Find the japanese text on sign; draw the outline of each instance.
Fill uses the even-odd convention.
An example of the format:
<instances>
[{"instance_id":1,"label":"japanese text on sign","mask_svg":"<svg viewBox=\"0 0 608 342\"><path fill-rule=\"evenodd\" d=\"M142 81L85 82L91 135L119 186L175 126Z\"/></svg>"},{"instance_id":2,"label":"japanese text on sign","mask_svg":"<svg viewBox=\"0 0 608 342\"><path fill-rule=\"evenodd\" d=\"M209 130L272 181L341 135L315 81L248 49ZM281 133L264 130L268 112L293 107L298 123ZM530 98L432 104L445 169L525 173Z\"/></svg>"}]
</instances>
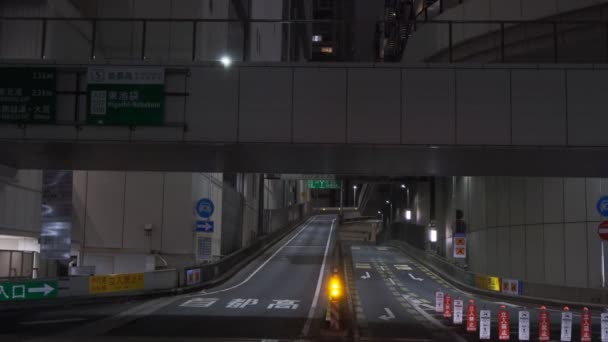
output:
<instances>
[{"instance_id":1,"label":"japanese text on sign","mask_svg":"<svg viewBox=\"0 0 608 342\"><path fill-rule=\"evenodd\" d=\"M89 290L90 294L136 290L144 290L144 273L134 273L132 274L121 274L111 275L91 276L89 279Z\"/></svg>"}]
</instances>

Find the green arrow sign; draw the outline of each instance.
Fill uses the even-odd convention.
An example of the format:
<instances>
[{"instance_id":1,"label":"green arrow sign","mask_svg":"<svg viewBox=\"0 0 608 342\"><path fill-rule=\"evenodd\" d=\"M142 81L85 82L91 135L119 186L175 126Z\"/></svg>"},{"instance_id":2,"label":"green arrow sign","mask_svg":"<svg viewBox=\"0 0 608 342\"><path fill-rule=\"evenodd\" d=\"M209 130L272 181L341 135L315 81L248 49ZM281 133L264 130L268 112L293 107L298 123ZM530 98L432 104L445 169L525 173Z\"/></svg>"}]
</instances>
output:
<instances>
[{"instance_id":1,"label":"green arrow sign","mask_svg":"<svg viewBox=\"0 0 608 342\"><path fill-rule=\"evenodd\" d=\"M58 286L57 281L53 280L48 281L39 281L17 282L8 282L0 283L0 302L4 301L21 300L31 300L57 297L58 291Z\"/></svg>"}]
</instances>

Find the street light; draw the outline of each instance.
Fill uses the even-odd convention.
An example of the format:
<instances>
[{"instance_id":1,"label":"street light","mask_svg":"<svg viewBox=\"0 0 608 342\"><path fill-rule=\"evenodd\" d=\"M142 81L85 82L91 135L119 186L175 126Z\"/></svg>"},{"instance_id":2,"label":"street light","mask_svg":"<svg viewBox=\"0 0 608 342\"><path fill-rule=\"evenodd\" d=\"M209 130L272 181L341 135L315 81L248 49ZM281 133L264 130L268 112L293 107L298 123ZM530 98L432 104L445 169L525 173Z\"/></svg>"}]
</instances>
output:
<instances>
[{"instance_id":1,"label":"street light","mask_svg":"<svg viewBox=\"0 0 608 342\"><path fill-rule=\"evenodd\" d=\"M401 184L401 188L404 189L406 189L406 208L409 208L405 210L405 217L407 221L411 220L411 214L410 205L409 186L408 188L405 184Z\"/></svg>"},{"instance_id":2,"label":"street light","mask_svg":"<svg viewBox=\"0 0 608 342\"><path fill-rule=\"evenodd\" d=\"M356 208L358 207L357 204L357 199L356 195L357 191L357 185L354 185L353 187L354 191L353 200L354 207Z\"/></svg>"},{"instance_id":3,"label":"street light","mask_svg":"<svg viewBox=\"0 0 608 342\"><path fill-rule=\"evenodd\" d=\"M390 221L392 220L393 208L392 202L391 202L388 200L386 200L386 204L389 204L390 206L389 218L387 219Z\"/></svg>"},{"instance_id":4,"label":"street light","mask_svg":"<svg viewBox=\"0 0 608 342\"><path fill-rule=\"evenodd\" d=\"M437 242L437 230L435 229L431 229L430 232L430 242L434 243Z\"/></svg>"},{"instance_id":5,"label":"street light","mask_svg":"<svg viewBox=\"0 0 608 342\"><path fill-rule=\"evenodd\" d=\"M227 68L228 67L232 64L232 60L229 56L225 55L220 58L220 60L221 64L225 67Z\"/></svg>"}]
</instances>

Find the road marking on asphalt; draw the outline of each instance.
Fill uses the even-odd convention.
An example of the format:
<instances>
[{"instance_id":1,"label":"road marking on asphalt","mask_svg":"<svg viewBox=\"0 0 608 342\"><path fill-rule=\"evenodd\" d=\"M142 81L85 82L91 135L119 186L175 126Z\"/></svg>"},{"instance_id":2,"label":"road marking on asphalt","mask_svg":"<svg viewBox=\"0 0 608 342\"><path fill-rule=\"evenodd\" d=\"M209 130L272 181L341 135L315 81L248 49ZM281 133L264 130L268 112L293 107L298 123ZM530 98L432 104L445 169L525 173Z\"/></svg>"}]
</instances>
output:
<instances>
[{"instance_id":1,"label":"road marking on asphalt","mask_svg":"<svg viewBox=\"0 0 608 342\"><path fill-rule=\"evenodd\" d=\"M396 285L395 281L391 278L389 278L389 281L394 285Z\"/></svg>"},{"instance_id":2,"label":"road marking on asphalt","mask_svg":"<svg viewBox=\"0 0 608 342\"><path fill-rule=\"evenodd\" d=\"M371 278L370 274L368 273L370 272L365 272L365 275L360 277L363 279L367 279Z\"/></svg>"},{"instance_id":3,"label":"road marking on asphalt","mask_svg":"<svg viewBox=\"0 0 608 342\"><path fill-rule=\"evenodd\" d=\"M360 269L370 269L372 268L370 264L364 263L356 263L355 266L355 268Z\"/></svg>"},{"instance_id":4,"label":"road marking on asphalt","mask_svg":"<svg viewBox=\"0 0 608 342\"><path fill-rule=\"evenodd\" d=\"M351 246L351 250L360 250L360 247L358 246Z\"/></svg>"},{"instance_id":5,"label":"road marking on asphalt","mask_svg":"<svg viewBox=\"0 0 608 342\"><path fill-rule=\"evenodd\" d=\"M152 300L151 300L109 317L98 320L66 331L59 336L63 337L100 336L112 330L125 325L144 316L147 316L176 301L176 297L164 297Z\"/></svg>"},{"instance_id":6,"label":"road marking on asphalt","mask_svg":"<svg viewBox=\"0 0 608 342\"><path fill-rule=\"evenodd\" d=\"M67 323L72 322L76 322L86 320L85 318L67 318L65 319L44 320L37 321L33 321L19 322L20 325L33 325L52 324Z\"/></svg>"},{"instance_id":7,"label":"road marking on asphalt","mask_svg":"<svg viewBox=\"0 0 608 342\"><path fill-rule=\"evenodd\" d=\"M411 279L412 278L414 280L421 282L424 280L422 278L418 278L412 275L412 273L408 273Z\"/></svg>"},{"instance_id":8,"label":"road marking on asphalt","mask_svg":"<svg viewBox=\"0 0 608 342\"><path fill-rule=\"evenodd\" d=\"M278 254L282 250L306 229L310 227L310 224L315 220L311 220L306 223L302 229L301 229L284 244L279 248L263 263L256 269L245 279L241 282L233 286L223 289L215 291L207 292L202 292L195 295L189 296L192 297L203 295L209 295L229 291L239 287L245 284L250 280ZM331 237L331 230L333 230L333 222L332 224L329 237Z\"/></svg>"},{"instance_id":9,"label":"road marking on asphalt","mask_svg":"<svg viewBox=\"0 0 608 342\"><path fill-rule=\"evenodd\" d=\"M317 285L312 303L308 314L308 318L306 322L302 331L303 336L308 336L312 321L313 320L318 303L321 287L323 282L325 266L326 266L328 252L335 223L335 219L333 219L330 227L330 231L328 237L321 267L319 274Z\"/></svg>"},{"instance_id":10,"label":"road marking on asphalt","mask_svg":"<svg viewBox=\"0 0 608 342\"><path fill-rule=\"evenodd\" d=\"M377 247L375 248L379 251L387 251L388 249L388 247Z\"/></svg>"},{"instance_id":11,"label":"road marking on asphalt","mask_svg":"<svg viewBox=\"0 0 608 342\"><path fill-rule=\"evenodd\" d=\"M400 270L411 271L412 269L409 265L405 264L394 264L396 265L392 265L396 268L394 269Z\"/></svg>"},{"instance_id":12,"label":"road marking on asphalt","mask_svg":"<svg viewBox=\"0 0 608 342\"><path fill-rule=\"evenodd\" d=\"M396 317L393 313L389 308L384 308L386 314L379 316L378 318L386 321L387 320L391 320L396 318Z\"/></svg>"},{"instance_id":13,"label":"road marking on asphalt","mask_svg":"<svg viewBox=\"0 0 608 342\"><path fill-rule=\"evenodd\" d=\"M404 297L418 313L424 317L430 324L439 329L444 331L448 331L454 341L462 342L466 342L466 339L458 335L447 327L441 323L436 319L417 305L413 304L413 302L408 297L404 295Z\"/></svg>"}]
</instances>

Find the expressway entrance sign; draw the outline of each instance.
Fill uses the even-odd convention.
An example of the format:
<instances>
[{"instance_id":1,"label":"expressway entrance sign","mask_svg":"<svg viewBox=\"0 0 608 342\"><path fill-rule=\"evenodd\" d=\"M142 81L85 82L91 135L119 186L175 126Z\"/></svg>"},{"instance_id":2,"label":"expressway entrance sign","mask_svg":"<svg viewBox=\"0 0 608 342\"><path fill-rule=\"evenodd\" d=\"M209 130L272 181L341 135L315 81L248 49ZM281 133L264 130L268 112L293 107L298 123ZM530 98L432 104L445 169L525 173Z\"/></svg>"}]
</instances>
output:
<instances>
[{"instance_id":1,"label":"expressway entrance sign","mask_svg":"<svg viewBox=\"0 0 608 342\"><path fill-rule=\"evenodd\" d=\"M341 187L341 181L333 180L310 180L309 179L308 184L309 189L340 189Z\"/></svg>"},{"instance_id":2,"label":"expressway entrance sign","mask_svg":"<svg viewBox=\"0 0 608 342\"><path fill-rule=\"evenodd\" d=\"M18 300L32 300L50 298L55 298L58 294L58 286L57 281L53 280L48 281L35 281L13 282L0 282L0 302Z\"/></svg>"}]
</instances>

